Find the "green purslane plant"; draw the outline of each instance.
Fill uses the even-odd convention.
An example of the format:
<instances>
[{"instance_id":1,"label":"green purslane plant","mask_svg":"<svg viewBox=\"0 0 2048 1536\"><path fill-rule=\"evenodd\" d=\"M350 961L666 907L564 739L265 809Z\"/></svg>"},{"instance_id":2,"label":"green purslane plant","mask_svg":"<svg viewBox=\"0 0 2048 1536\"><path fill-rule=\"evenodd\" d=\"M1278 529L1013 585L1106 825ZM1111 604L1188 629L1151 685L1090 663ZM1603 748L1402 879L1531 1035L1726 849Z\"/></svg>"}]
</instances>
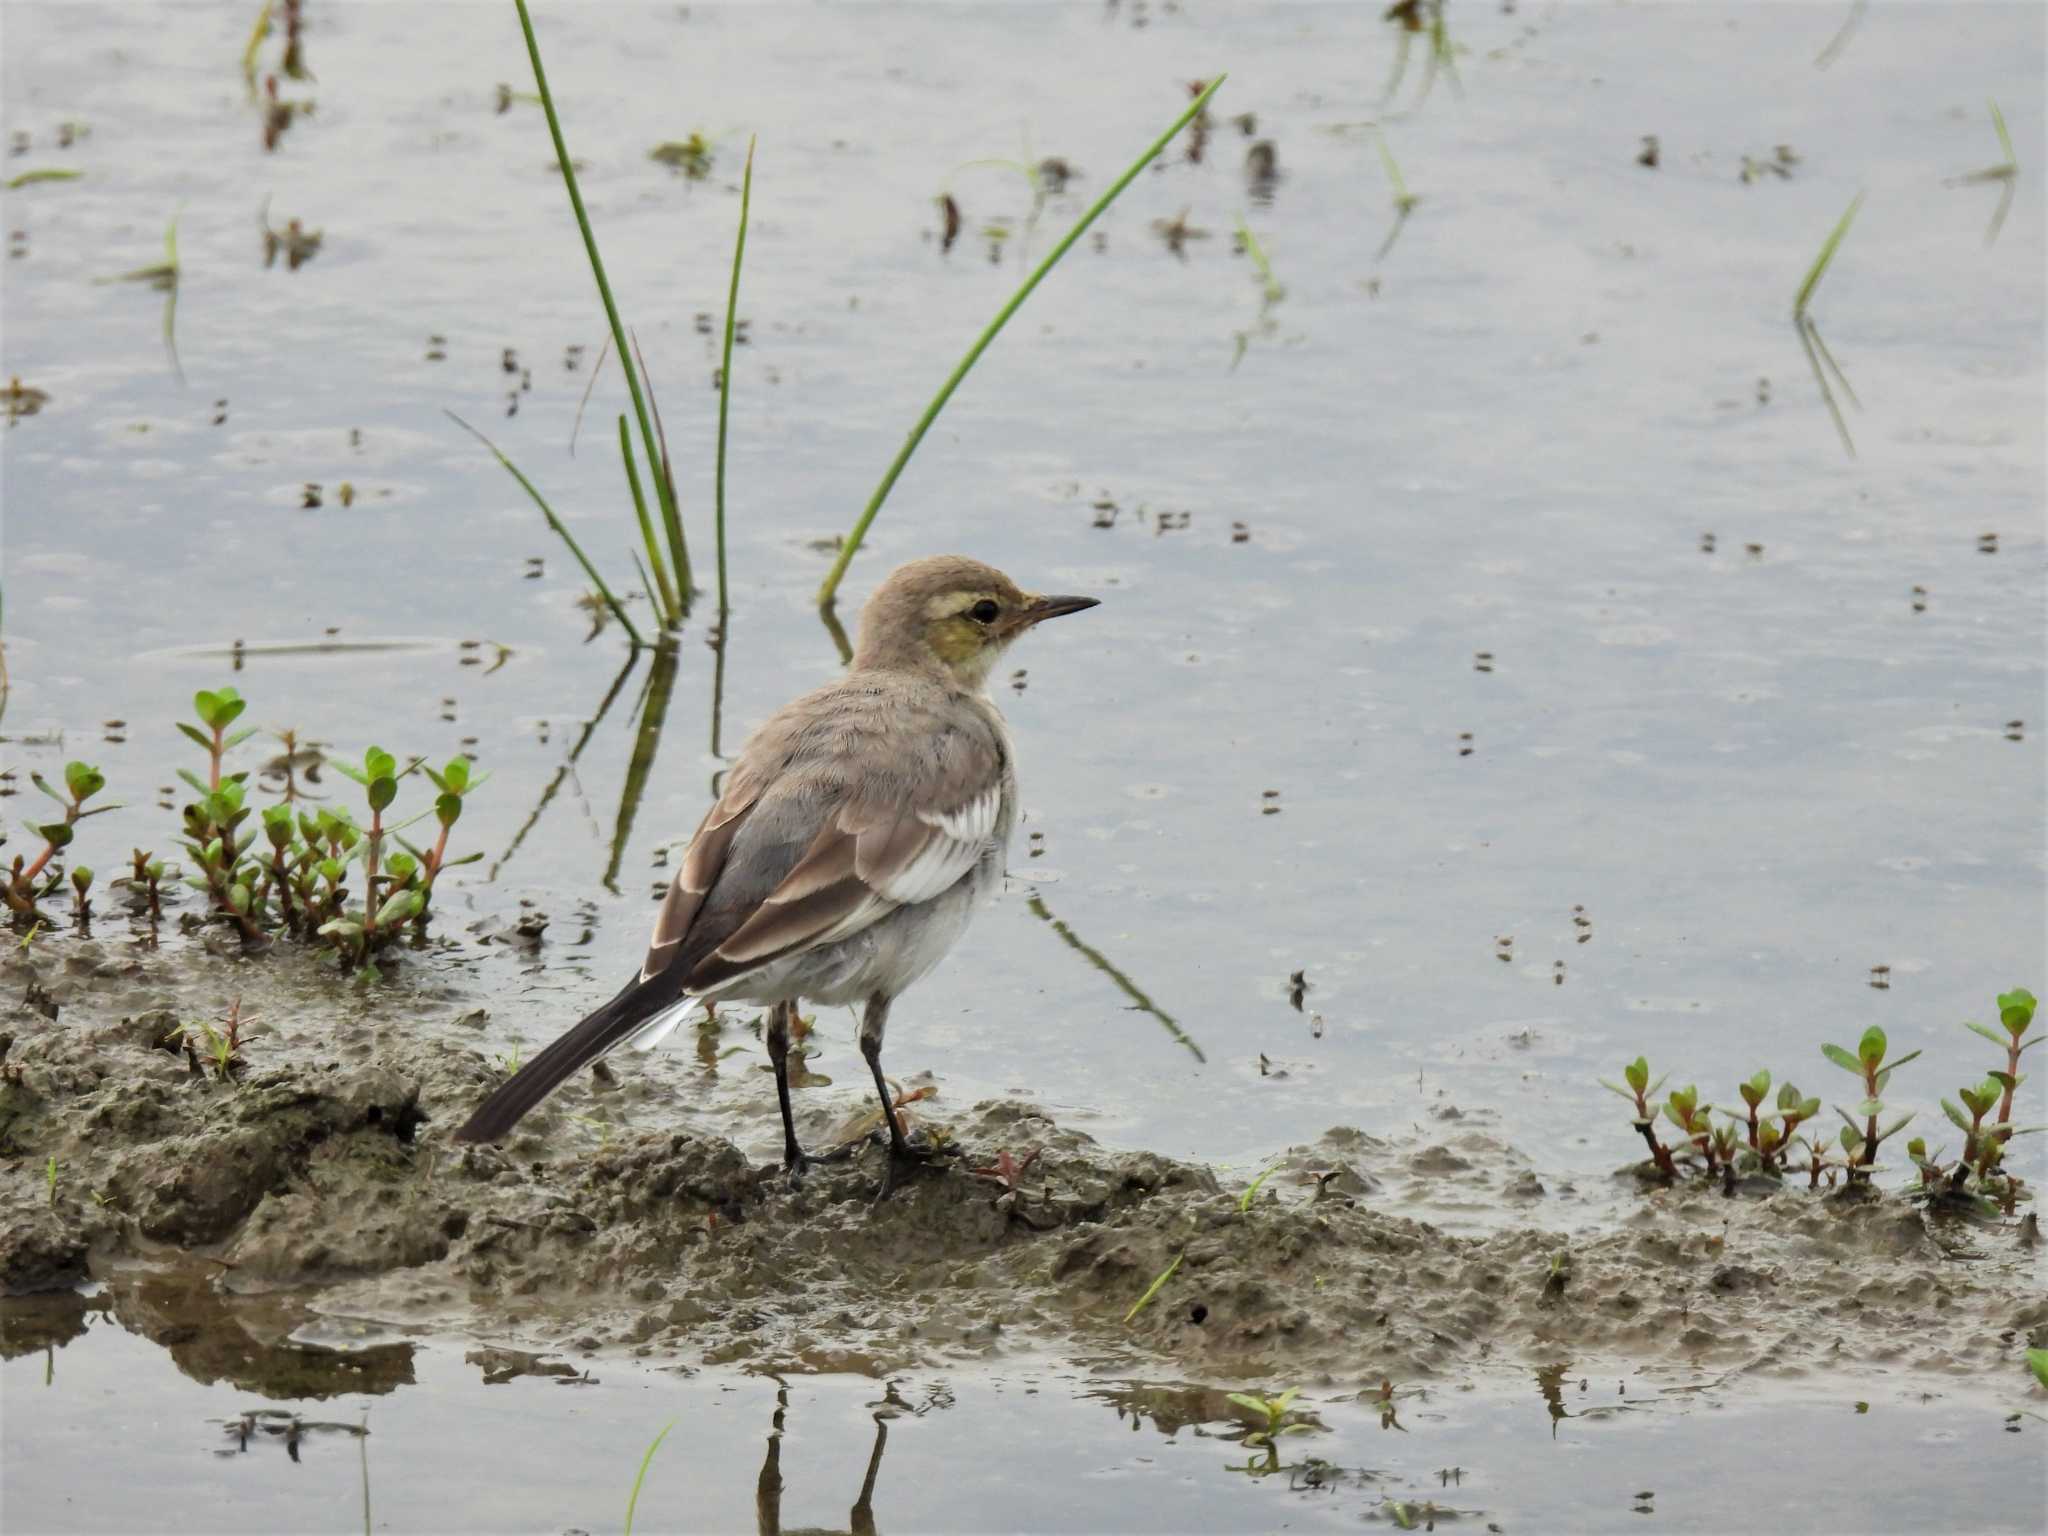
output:
<instances>
[{"instance_id":1,"label":"green purslane plant","mask_svg":"<svg viewBox=\"0 0 2048 1536\"><path fill-rule=\"evenodd\" d=\"M1887 1034L1875 1025L1863 1033L1853 1051L1832 1043L1820 1047L1827 1060L1856 1077L1862 1096L1853 1106L1834 1106L1844 1124L1833 1140L1804 1127L1821 1112L1822 1102L1789 1082L1776 1085L1770 1071L1761 1069L1736 1086L1741 1109L1704 1104L1695 1085L1673 1090L1658 1103L1664 1077L1651 1081L1647 1060L1640 1056L1623 1069L1623 1085L1600 1078L1602 1085L1631 1103L1633 1126L1651 1151L1651 1169L1667 1183L1689 1169L1722 1179L1731 1193L1738 1173L1782 1180L1788 1173L1805 1172L1810 1189L1845 1178L1850 1186L1867 1185L1878 1169L1878 1151L1914 1118L1914 1110L1894 1115L1885 1097L1894 1073L1923 1054L1917 1050L1892 1058ZM1966 1204L1990 1214L2012 1214L2024 1184L2003 1165L2010 1139L2048 1128L2012 1124L2013 1097L2025 1079L2019 1070L2023 1053L2043 1037L2032 1031L2037 999L2022 987L1998 996L1999 1028L1972 1022L1964 1026L1999 1047L2006 1057L2000 1066L1941 1102L1945 1115L1964 1136L1960 1156L1950 1162L1918 1136L1905 1145L1918 1176L1915 1194ZM1660 1119L1677 1128L1681 1138L1668 1146L1656 1135Z\"/></svg>"},{"instance_id":2,"label":"green purslane plant","mask_svg":"<svg viewBox=\"0 0 2048 1536\"><path fill-rule=\"evenodd\" d=\"M0 893L18 925L46 921L37 904L62 886L64 876L56 871L46 873L52 860L72 843L78 821L120 808L112 803L87 809L84 803L104 789L106 780L98 769L78 760L65 764L63 790L59 790L38 773L31 773L33 785L64 808L61 820L27 824L44 845L32 862L18 854L0 882ZM74 885L78 910L84 912L84 894L91 882L91 871L86 869L84 886Z\"/></svg>"},{"instance_id":3,"label":"green purslane plant","mask_svg":"<svg viewBox=\"0 0 2048 1536\"><path fill-rule=\"evenodd\" d=\"M435 884L445 870L480 859L480 852L452 858L449 845L468 796L486 780L463 755L436 768L418 757L403 764L381 746L367 748L359 764L333 760L332 765L363 789L366 822L341 805L309 805L287 775L281 802L257 806L250 772L230 769L227 757L257 732L236 724L248 706L234 688L199 691L192 700L196 719L176 724L207 755L204 771L177 770L194 795L181 812L184 866L170 866L142 848L133 850L131 872L113 883L128 887L135 911L160 919L164 883L175 875L204 896L211 920L231 925L251 946L285 936L326 945L358 968L407 933L419 936L430 921ZM0 889L18 921L47 921L35 903L59 888L68 876L46 867L71 842L76 821L115 807L84 805L105 786L99 770L74 762L67 765L62 793L35 775L36 784L65 806L64 819L34 828L46 845L33 864L17 858ZM416 776L432 784L433 803L405 819L391 819L405 781ZM91 868L75 864L68 873L76 918L84 924L95 877ZM431 818L438 831L424 849L403 837L404 828Z\"/></svg>"},{"instance_id":4,"label":"green purslane plant","mask_svg":"<svg viewBox=\"0 0 2048 1536\"><path fill-rule=\"evenodd\" d=\"M1910 1110L1880 1131L1879 1120L1888 1109L1882 1097L1895 1070L1923 1054L1917 1050L1884 1065L1889 1043L1883 1029L1873 1025L1863 1033L1853 1054L1839 1045L1822 1044L1822 1054L1832 1063L1860 1079L1866 1095L1853 1111L1835 1106L1845 1125L1838 1139L1849 1160L1849 1181L1852 1185L1868 1182L1881 1144L1915 1118Z\"/></svg>"}]
</instances>

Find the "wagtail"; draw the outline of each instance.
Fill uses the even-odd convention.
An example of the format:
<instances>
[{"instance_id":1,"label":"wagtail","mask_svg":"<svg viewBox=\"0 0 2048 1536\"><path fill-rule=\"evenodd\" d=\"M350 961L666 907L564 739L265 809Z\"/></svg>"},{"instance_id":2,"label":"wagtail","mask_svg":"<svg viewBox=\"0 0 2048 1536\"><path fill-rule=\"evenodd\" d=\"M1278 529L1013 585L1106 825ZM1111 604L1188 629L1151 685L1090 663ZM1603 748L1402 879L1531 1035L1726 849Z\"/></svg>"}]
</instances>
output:
<instances>
[{"instance_id":1,"label":"wagtail","mask_svg":"<svg viewBox=\"0 0 2048 1536\"><path fill-rule=\"evenodd\" d=\"M645 962L619 993L546 1048L491 1095L456 1134L457 1141L496 1141L567 1077L624 1041L656 1044L696 1006L735 1001L769 1007L766 1035L785 1135L785 1167L799 1179L807 1162L793 1123L787 1061L797 1002L862 1005L860 1045L881 1101L891 1152L883 1197L914 1161L879 1062L885 1025L893 999L935 967L963 934L972 912L1000 883L1017 814L1017 783L1011 737L984 685L1009 643L1043 620L1095 607L1093 597L1030 595L985 563L940 555L902 565L882 583L863 608L854 660L845 676L784 706L754 733L694 835L657 918Z\"/></svg>"}]
</instances>

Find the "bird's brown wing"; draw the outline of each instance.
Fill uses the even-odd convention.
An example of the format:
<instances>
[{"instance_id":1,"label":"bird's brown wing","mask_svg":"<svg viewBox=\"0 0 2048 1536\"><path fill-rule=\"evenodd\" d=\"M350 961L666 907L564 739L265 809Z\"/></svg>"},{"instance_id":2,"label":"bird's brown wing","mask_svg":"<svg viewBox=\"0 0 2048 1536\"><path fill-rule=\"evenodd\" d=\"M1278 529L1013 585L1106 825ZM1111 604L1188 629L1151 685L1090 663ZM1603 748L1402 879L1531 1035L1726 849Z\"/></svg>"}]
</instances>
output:
<instances>
[{"instance_id":1,"label":"bird's brown wing","mask_svg":"<svg viewBox=\"0 0 2048 1536\"><path fill-rule=\"evenodd\" d=\"M651 980L676 962L707 895L717 880L746 817L756 804L757 779L736 772L694 833L656 919L649 947L639 975L643 983Z\"/></svg>"},{"instance_id":2,"label":"bird's brown wing","mask_svg":"<svg viewBox=\"0 0 2048 1536\"><path fill-rule=\"evenodd\" d=\"M980 787L962 786L969 798L944 809L918 807L915 798L889 803L867 798L844 801L822 827L795 866L739 926L691 969L684 986L693 994L721 986L762 965L853 936L897 908L934 899L970 872L988 849L999 824L1002 786L999 775Z\"/></svg>"}]
</instances>

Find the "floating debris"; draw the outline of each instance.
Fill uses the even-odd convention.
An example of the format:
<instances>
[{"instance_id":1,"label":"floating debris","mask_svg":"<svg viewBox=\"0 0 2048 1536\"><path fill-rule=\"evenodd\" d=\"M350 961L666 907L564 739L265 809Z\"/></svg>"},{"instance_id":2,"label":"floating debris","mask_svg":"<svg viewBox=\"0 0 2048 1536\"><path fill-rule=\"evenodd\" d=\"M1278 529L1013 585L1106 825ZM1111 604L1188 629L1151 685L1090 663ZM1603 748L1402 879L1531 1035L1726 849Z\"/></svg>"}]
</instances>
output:
<instances>
[{"instance_id":1,"label":"floating debris","mask_svg":"<svg viewBox=\"0 0 2048 1536\"><path fill-rule=\"evenodd\" d=\"M1979 535L1977 541L1977 552L1984 554L1998 554L1999 542L1999 535L1995 532L1987 532Z\"/></svg>"},{"instance_id":2,"label":"floating debris","mask_svg":"<svg viewBox=\"0 0 2048 1536\"><path fill-rule=\"evenodd\" d=\"M1711 532L1706 532L1701 535L1699 546L1702 553L1713 554L1716 550L1716 535Z\"/></svg>"},{"instance_id":3,"label":"floating debris","mask_svg":"<svg viewBox=\"0 0 2048 1536\"><path fill-rule=\"evenodd\" d=\"M1234 521L1231 525L1231 544L1244 544L1249 542L1251 536L1249 526L1241 521Z\"/></svg>"},{"instance_id":4,"label":"floating debris","mask_svg":"<svg viewBox=\"0 0 2048 1536\"><path fill-rule=\"evenodd\" d=\"M1928 591L1924 586L1916 584L1911 588L1911 608L1914 613L1924 613L1927 609L1927 603Z\"/></svg>"},{"instance_id":5,"label":"floating debris","mask_svg":"<svg viewBox=\"0 0 2048 1536\"><path fill-rule=\"evenodd\" d=\"M1642 135L1640 151L1636 157L1636 163L1644 167L1652 169L1658 168L1661 162L1661 149L1658 135Z\"/></svg>"},{"instance_id":6,"label":"floating debris","mask_svg":"<svg viewBox=\"0 0 2048 1536\"><path fill-rule=\"evenodd\" d=\"M1494 939L1495 951L1495 958L1504 963L1511 963L1513 959L1513 947L1514 939L1512 935L1499 935Z\"/></svg>"},{"instance_id":7,"label":"floating debris","mask_svg":"<svg viewBox=\"0 0 2048 1536\"><path fill-rule=\"evenodd\" d=\"M1306 979L1305 968L1290 973L1288 980L1288 999L1292 1007L1298 1012L1303 1010L1304 1001L1311 984Z\"/></svg>"},{"instance_id":8,"label":"floating debris","mask_svg":"<svg viewBox=\"0 0 2048 1536\"><path fill-rule=\"evenodd\" d=\"M50 399L47 392L38 388L24 385L16 375L10 381L0 399L4 399L6 416L10 425L19 418L37 414Z\"/></svg>"},{"instance_id":9,"label":"floating debris","mask_svg":"<svg viewBox=\"0 0 2048 1536\"><path fill-rule=\"evenodd\" d=\"M295 271L318 253L323 241L323 231L307 230L298 218L291 218L282 231L274 230L267 221L267 203L261 224L264 249L264 265L267 270L274 266L279 255L283 253L288 271Z\"/></svg>"},{"instance_id":10,"label":"floating debris","mask_svg":"<svg viewBox=\"0 0 2048 1536\"><path fill-rule=\"evenodd\" d=\"M711 145L700 132L693 132L687 139L680 141L666 141L654 147L649 153L649 158L680 173L688 180L703 180L710 174L713 164Z\"/></svg>"},{"instance_id":11,"label":"floating debris","mask_svg":"<svg viewBox=\"0 0 2048 1536\"><path fill-rule=\"evenodd\" d=\"M1871 966L1868 984L1874 990L1888 990L1891 985L1890 979L1891 967L1886 963Z\"/></svg>"},{"instance_id":12,"label":"floating debris","mask_svg":"<svg viewBox=\"0 0 2048 1536\"><path fill-rule=\"evenodd\" d=\"M1190 241L1210 238L1210 230L1190 225L1188 219L1192 208L1184 206L1177 216L1171 220L1159 219L1152 221L1152 229L1164 242L1168 251L1185 261L1185 246Z\"/></svg>"},{"instance_id":13,"label":"floating debris","mask_svg":"<svg viewBox=\"0 0 2048 1536\"><path fill-rule=\"evenodd\" d=\"M1458 737L1458 756L1467 757L1473 755L1475 750L1473 732L1459 732Z\"/></svg>"},{"instance_id":14,"label":"floating debris","mask_svg":"<svg viewBox=\"0 0 2048 1536\"><path fill-rule=\"evenodd\" d=\"M1474 654L1474 670L1481 673L1490 674L1494 671L1494 653L1487 651L1479 651Z\"/></svg>"},{"instance_id":15,"label":"floating debris","mask_svg":"<svg viewBox=\"0 0 2048 1536\"><path fill-rule=\"evenodd\" d=\"M2014 719L2006 722L2005 731L2005 739L2016 742L2024 741L2024 721L2020 719Z\"/></svg>"},{"instance_id":16,"label":"floating debris","mask_svg":"<svg viewBox=\"0 0 2048 1536\"><path fill-rule=\"evenodd\" d=\"M302 492L301 508L307 510L318 509L323 506L323 486L316 482L308 482L303 485Z\"/></svg>"},{"instance_id":17,"label":"floating debris","mask_svg":"<svg viewBox=\"0 0 2048 1536\"><path fill-rule=\"evenodd\" d=\"M1267 789L1261 792L1261 815L1278 815L1282 809L1279 803L1280 793L1279 789Z\"/></svg>"}]
</instances>

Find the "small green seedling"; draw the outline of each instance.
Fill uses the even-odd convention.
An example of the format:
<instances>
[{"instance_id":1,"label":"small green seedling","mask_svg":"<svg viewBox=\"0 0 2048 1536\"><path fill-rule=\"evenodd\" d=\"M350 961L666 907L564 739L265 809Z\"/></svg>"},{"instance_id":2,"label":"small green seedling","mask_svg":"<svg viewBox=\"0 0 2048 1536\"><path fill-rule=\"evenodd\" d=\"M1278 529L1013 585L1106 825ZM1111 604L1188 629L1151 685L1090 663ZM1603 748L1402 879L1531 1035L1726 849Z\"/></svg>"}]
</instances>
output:
<instances>
[{"instance_id":1,"label":"small green seedling","mask_svg":"<svg viewBox=\"0 0 2048 1536\"><path fill-rule=\"evenodd\" d=\"M1850 1161L1850 1183L1867 1183L1881 1144L1915 1118L1910 1110L1880 1131L1879 1119L1886 1109L1882 1096L1894 1071L1922 1054L1918 1049L1885 1065L1888 1042L1884 1030L1874 1025L1865 1031L1853 1054L1838 1045L1825 1044L1820 1048L1828 1060L1861 1079L1866 1095L1853 1114L1837 1105L1837 1111L1846 1124L1840 1142Z\"/></svg>"},{"instance_id":2,"label":"small green seedling","mask_svg":"<svg viewBox=\"0 0 2048 1536\"><path fill-rule=\"evenodd\" d=\"M55 872L44 875L53 858L73 843L79 821L121 808L111 803L87 809L85 803L105 788L105 777L96 767L77 761L66 763L61 791L37 772L29 775L36 788L59 804L63 812L61 820L27 824L44 845L32 862L17 854L8 870L0 874L0 895L20 926L43 921L37 903L60 888L63 878ZM74 876L73 883L81 916L84 910L84 895ZM92 882L89 868L84 873L86 888Z\"/></svg>"},{"instance_id":3,"label":"small green seedling","mask_svg":"<svg viewBox=\"0 0 2048 1536\"><path fill-rule=\"evenodd\" d=\"M1300 1388L1289 1388L1273 1400L1251 1393L1228 1393L1228 1400L1256 1416L1257 1422L1244 1436L1242 1442L1245 1446L1272 1445L1283 1434L1312 1432L1316 1427L1313 1423L1288 1418Z\"/></svg>"},{"instance_id":4,"label":"small green seedling","mask_svg":"<svg viewBox=\"0 0 2048 1536\"><path fill-rule=\"evenodd\" d=\"M2026 1362L2036 1382L2044 1389L2048 1389L2048 1349L2030 1348L2026 1352Z\"/></svg>"},{"instance_id":5,"label":"small green seedling","mask_svg":"<svg viewBox=\"0 0 2048 1536\"><path fill-rule=\"evenodd\" d=\"M46 1180L47 1202L54 1209L57 1195L57 1161L53 1153L47 1159L45 1172Z\"/></svg>"},{"instance_id":6,"label":"small green seedling","mask_svg":"<svg viewBox=\"0 0 2048 1536\"><path fill-rule=\"evenodd\" d=\"M1240 1213L1248 1214L1256 1194L1270 1176L1284 1165L1284 1160L1274 1162L1261 1171L1248 1186L1240 1197L1238 1205Z\"/></svg>"},{"instance_id":7,"label":"small green seedling","mask_svg":"<svg viewBox=\"0 0 2048 1536\"><path fill-rule=\"evenodd\" d=\"M623 1528L624 1536L631 1536L637 1503L646 1474L656 1452L677 1422L672 1419L657 1435L644 1453L631 1488Z\"/></svg>"},{"instance_id":8,"label":"small green seedling","mask_svg":"<svg viewBox=\"0 0 2048 1536\"><path fill-rule=\"evenodd\" d=\"M1646 1057L1640 1056L1624 1068L1625 1087L1603 1079L1598 1080L1603 1087L1631 1102L1634 1108L1633 1124L1645 1141L1657 1170L1667 1181L1676 1177L1677 1171L1670 1149L1664 1146L1655 1133L1656 1113L1649 1101L1661 1088L1668 1074L1661 1075L1652 1083Z\"/></svg>"}]
</instances>

